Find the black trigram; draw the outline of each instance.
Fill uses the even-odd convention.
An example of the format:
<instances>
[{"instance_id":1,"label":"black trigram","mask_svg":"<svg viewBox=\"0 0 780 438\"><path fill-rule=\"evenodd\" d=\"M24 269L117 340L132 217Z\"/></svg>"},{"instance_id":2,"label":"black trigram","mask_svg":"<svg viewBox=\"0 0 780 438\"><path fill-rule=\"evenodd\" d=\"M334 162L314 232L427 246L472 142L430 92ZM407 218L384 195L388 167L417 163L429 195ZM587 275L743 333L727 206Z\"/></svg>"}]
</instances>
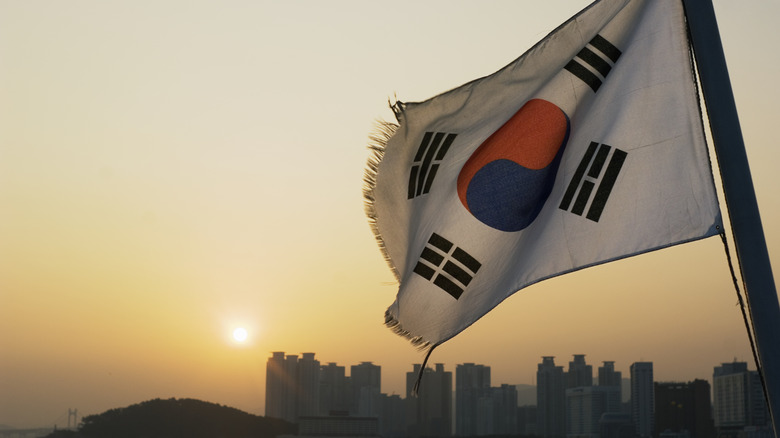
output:
<instances>
[{"instance_id":1,"label":"black trigram","mask_svg":"<svg viewBox=\"0 0 780 438\"><path fill-rule=\"evenodd\" d=\"M413 271L426 279L431 281L456 299L458 299L481 267L481 263L466 252L438 234L433 232Z\"/></svg>"},{"instance_id":2,"label":"black trigram","mask_svg":"<svg viewBox=\"0 0 780 438\"><path fill-rule=\"evenodd\" d=\"M601 172L613 148L607 145L591 142L584 156L579 164L569 185L563 197L559 208L568 211L571 205L571 212L581 216L590 200L590 205L586 217L593 221L598 222L625 160L627 156L626 152L615 147L604 172ZM595 187L595 195L591 196L593 193Z\"/></svg>"},{"instance_id":3,"label":"black trigram","mask_svg":"<svg viewBox=\"0 0 780 438\"><path fill-rule=\"evenodd\" d=\"M564 68L576 76L588 85L596 92L609 73L612 67L617 61L621 54L620 50L600 35L596 35ZM580 60L592 68L590 69L580 62ZM603 78L600 78L594 71L598 73Z\"/></svg>"},{"instance_id":4,"label":"black trigram","mask_svg":"<svg viewBox=\"0 0 780 438\"><path fill-rule=\"evenodd\" d=\"M438 164L444 157L457 134L453 134L426 132L420 144L414 159L414 164L411 169L409 180L408 193L408 199L428 193L435 177L439 166Z\"/></svg>"}]
</instances>

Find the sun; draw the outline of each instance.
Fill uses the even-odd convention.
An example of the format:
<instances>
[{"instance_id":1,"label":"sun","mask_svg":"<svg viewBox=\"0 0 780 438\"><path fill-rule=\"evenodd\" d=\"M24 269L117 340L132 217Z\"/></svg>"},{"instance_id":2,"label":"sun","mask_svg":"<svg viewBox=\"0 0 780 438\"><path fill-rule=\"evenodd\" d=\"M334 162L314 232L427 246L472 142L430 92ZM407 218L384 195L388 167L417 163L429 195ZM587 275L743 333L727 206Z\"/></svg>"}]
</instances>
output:
<instances>
[{"instance_id":1,"label":"sun","mask_svg":"<svg viewBox=\"0 0 780 438\"><path fill-rule=\"evenodd\" d=\"M233 339L237 342L242 343L246 341L248 337L248 333L246 329L242 327L239 327L234 329L232 335L233 335Z\"/></svg>"}]
</instances>

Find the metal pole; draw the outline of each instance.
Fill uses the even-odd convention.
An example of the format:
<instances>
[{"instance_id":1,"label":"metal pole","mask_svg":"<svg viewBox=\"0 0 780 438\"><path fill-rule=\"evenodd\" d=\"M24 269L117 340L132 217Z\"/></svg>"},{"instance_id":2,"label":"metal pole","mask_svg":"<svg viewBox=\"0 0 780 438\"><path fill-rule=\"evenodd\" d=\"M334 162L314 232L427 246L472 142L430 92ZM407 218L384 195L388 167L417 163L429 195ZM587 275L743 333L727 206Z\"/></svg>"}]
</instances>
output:
<instances>
[{"instance_id":1,"label":"metal pole","mask_svg":"<svg viewBox=\"0 0 780 438\"><path fill-rule=\"evenodd\" d=\"M721 175L725 197L754 331L759 360L762 368L770 412L776 436L780 414L780 307L774 281L736 108L713 6L711 0L684 0L691 38L710 124L710 128Z\"/></svg>"}]
</instances>

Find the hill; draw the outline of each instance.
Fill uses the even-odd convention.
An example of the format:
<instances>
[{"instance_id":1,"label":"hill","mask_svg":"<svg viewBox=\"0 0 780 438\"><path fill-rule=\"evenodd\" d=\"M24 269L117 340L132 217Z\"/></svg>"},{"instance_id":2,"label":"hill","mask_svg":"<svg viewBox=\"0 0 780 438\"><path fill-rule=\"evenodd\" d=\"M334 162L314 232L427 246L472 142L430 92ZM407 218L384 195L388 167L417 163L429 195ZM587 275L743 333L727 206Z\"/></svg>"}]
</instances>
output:
<instances>
[{"instance_id":1,"label":"hill","mask_svg":"<svg viewBox=\"0 0 780 438\"><path fill-rule=\"evenodd\" d=\"M296 433L295 425L279 419L269 418L254 415L229 407L193 399L177 399L173 398L168 400L156 399L122 408L112 409L101 414L85 416L77 432L67 431L56 431L45 438L180 438L273 438L279 435Z\"/></svg>"}]
</instances>

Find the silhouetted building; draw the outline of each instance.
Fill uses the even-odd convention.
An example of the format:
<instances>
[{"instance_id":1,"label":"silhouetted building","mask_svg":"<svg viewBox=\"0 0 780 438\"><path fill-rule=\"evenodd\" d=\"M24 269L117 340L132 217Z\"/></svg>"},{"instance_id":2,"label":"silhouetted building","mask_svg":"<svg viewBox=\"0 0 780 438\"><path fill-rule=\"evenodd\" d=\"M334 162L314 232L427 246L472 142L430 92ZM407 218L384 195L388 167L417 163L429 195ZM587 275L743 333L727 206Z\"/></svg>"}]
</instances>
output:
<instances>
[{"instance_id":1,"label":"silhouetted building","mask_svg":"<svg viewBox=\"0 0 780 438\"><path fill-rule=\"evenodd\" d=\"M565 381L563 367L555 365L553 356L545 356L538 366L536 378L537 382L537 420L536 424L538 436L546 438L559 438L564 436L566 432L565 425Z\"/></svg>"},{"instance_id":2,"label":"silhouetted building","mask_svg":"<svg viewBox=\"0 0 780 438\"><path fill-rule=\"evenodd\" d=\"M330 415L331 412L343 412L349 410L349 401L347 381L344 366L340 366L335 363L329 363L326 365L322 365L320 369L320 415Z\"/></svg>"},{"instance_id":3,"label":"silhouetted building","mask_svg":"<svg viewBox=\"0 0 780 438\"><path fill-rule=\"evenodd\" d=\"M736 362L730 363L724 363L720 366L714 368L713 379L713 403L714 423L720 435L743 430L747 427L767 427L769 423L769 417L758 372L748 370L746 362Z\"/></svg>"},{"instance_id":4,"label":"silhouetted building","mask_svg":"<svg viewBox=\"0 0 780 438\"><path fill-rule=\"evenodd\" d=\"M298 417L304 415L319 415L319 363L314 357L315 353L304 353L299 361L298 355L289 355L285 356L284 352L274 352L267 362L266 371L266 416L283 419L292 422L297 422Z\"/></svg>"},{"instance_id":5,"label":"silhouetted building","mask_svg":"<svg viewBox=\"0 0 780 438\"><path fill-rule=\"evenodd\" d=\"M320 362L314 358L315 353L303 353L297 364L296 376L298 391L297 395L296 416L320 416Z\"/></svg>"},{"instance_id":6,"label":"silhouetted building","mask_svg":"<svg viewBox=\"0 0 780 438\"><path fill-rule=\"evenodd\" d=\"M673 433L688 432L691 438L708 438L716 436L711 413L710 392L710 386L707 381L698 379L691 382L684 383L670 382L656 382L654 386L656 430L659 434L669 432Z\"/></svg>"},{"instance_id":7,"label":"silhouetted building","mask_svg":"<svg viewBox=\"0 0 780 438\"><path fill-rule=\"evenodd\" d=\"M381 394L380 435L384 438L401 438L406 437L406 407L405 400L398 395L393 395Z\"/></svg>"},{"instance_id":8,"label":"silhouetted building","mask_svg":"<svg viewBox=\"0 0 780 438\"><path fill-rule=\"evenodd\" d=\"M654 397L653 374L653 362L635 362L630 366L631 382L631 413L635 428L636 435L643 438L653 436L654 416Z\"/></svg>"},{"instance_id":9,"label":"silhouetted building","mask_svg":"<svg viewBox=\"0 0 780 438\"><path fill-rule=\"evenodd\" d=\"M566 373L566 389L571 388L593 386L593 373L592 366L586 363L584 354L575 354L573 361L569 361L569 367Z\"/></svg>"},{"instance_id":10,"label":"silhouetted building","mask_svg":"<svg viewBox=\"0 0 780 438\"><path fill-rule=\"evenodd\" d=\"M526 405L518 407L518 433L522 436L528 436L537 435L537 406L533 405Z\"/></svg>"},{"instance_id":11,"label":"silhouetted building","mask_svg":"<svg viewBox=\"0 0 780 438\"><path fill-rule=\"evenodd\" d=\"M286 384L286 396L284 400L284 411L288 421L297 422L297 397L300 390L298 386L297 373L297 369L298 355L286 355L284 362L284 377Z\"/></svg>"},{"instance_id":12,"label":"silhouetted building","mask_svg":"<svg viewBox=\"0 0 780 438\"><path fill-rule=\"evenodd\" d=\"M580 386L566 390L566 404L567 410L566 414L567 436L599 438L600 432L600 420L605 413L620 413L621 407L621 399L620 388L616 386Z\"/></svg>"},{"instance_id":13,"label":"silhouetted building","mask_svg":"<svg viewBox=\"0 0 780 438\"><path fill-rule=\"evenodd\" d=\"M604 361L603 366L598 368L598 386L615 386L620 388L622 384L622 373L618 371L615 371L614 365L614 361Z\"/></svg>"},{"instance_id":14,"label":"silhouetted building","mask_svg":"<svg viewBox=\"0 0 780 438\"><path fill-rule=\"evenodd\" d=\"M380 397L381 389L381 367L370 362L362 362L361 364L351 366L351 374L350 378L352 391L351 413L356 416L367 417L380 417L381 403Z\"/></svg>"},{"instance_id":15,"label":"silhouetted building","mask_svg":"<svg viewBox=\"0 0 780 438\"><path fill-rule=\"evenodd\" d=\"M291 422L295 422L295 366L290 366L284 352L273 352L271 357L268 359L266 369L266 392L265 415L268 417L280 418ZM296 364L298 356L294 356Z\"/></svg>"},{"instance_id":16,"label":"silhouetted building","mask_svg":"<svg viewBox=\"0 0 780 438\"><path fill-rule=\"evenodd\" d=\"M634 426L629 413L604 413L599 421L600 431L600 438L634 438Z\"/></svg>"},{"instance_id":17,"label":"silhouetted building","mask_svg":"<svg viewBox=\"0 0 780 438\"><path fill-rule=\"evenodd\" d=\"M478 403L481 398L487 396L490 390L491 384L491 380L490 367L482 365L476 365L472 363L465 363L456 366L456 377L455 390L456 406L455 417L456 423L455 430L455 434L459 436L473 436L477 435L478 427Z\"/></svg>"},{"instance_id":18,"label":"silhouetted building","mask_svg":"<svg viewBox=\"0 0 780 438\"><path fill-rule=\"evenodd\" d=\"M475 435L479 436L502 435L516 435L518 430L517 425L517 389L512 385L503 384L499 387L494 387L490 388L486 395L479 399L477 405L477 429Z\"/></svg>"},{"instance_id":19,"label":"silhouetted building","mask_svg":"<svg viewBox=\"0 0 780 438\"><path fill-rule=\"evenodd\" d=\"M448 437L452 435L452 373L444 370L444 364L436 364L435 369L425 368L417 396L412 394L414 385L421 368L421 364L415 364L413 371L407 373L407 412L408 434L412 437Z\"/></svg>"},{"instance_id":20,"label":"silhouetted building","mask_svg":"<svg viewBox=\"0 0 780 438\"><path fill-rule=\"evenodd\" d=\"M277 418L288 419L285 415L282 402L285 395L284 360L284 352L273 352L271 357L267 360L266 371L265 413L265 416Z\"/></svg>"}]
</instances>

